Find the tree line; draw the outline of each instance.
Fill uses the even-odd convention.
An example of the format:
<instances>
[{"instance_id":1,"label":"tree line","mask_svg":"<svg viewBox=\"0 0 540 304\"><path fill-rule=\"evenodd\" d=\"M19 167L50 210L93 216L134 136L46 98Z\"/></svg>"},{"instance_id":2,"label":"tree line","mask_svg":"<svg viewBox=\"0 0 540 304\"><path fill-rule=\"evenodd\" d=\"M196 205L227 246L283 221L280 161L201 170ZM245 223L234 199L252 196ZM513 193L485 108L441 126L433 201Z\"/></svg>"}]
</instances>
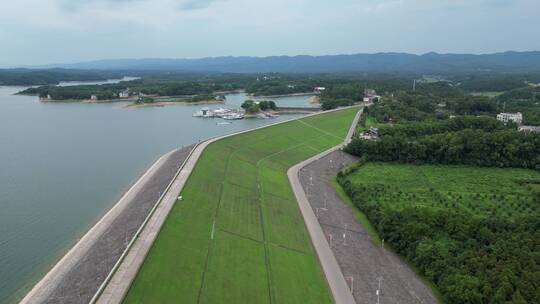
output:
<instances>
[{"instance_id":1,"label":"tree line","mask_svg":"<svg viewBox=\"0 0 540 304\"><path fill-rule=\"evenodd\" d=\"M447 303L540 303L540 215L536 212L511 218L496 213L486 216L476 214L457 204L436 206L385 204L371 200L364 186L352 184L347 176L360 168L365 161L376 161L421 164L459 164L477 166L512 167L540 170L540 134L518 132L515 125L509 124L505 125L493 118L501 110L502 100L515 100L516 96L528 97L527 105L531 105L531 89L521 89L501 95L500 99L472 96L449 84L424 84L416 91L399 91L386 95L381 102L365 109L360 128L366 127L368 120L379 128L379 138L375 140L365 140L357 137L345 148L347 152L362 157L361 162L342 173L338 174L338 180L358 208L364 212L381 236L401 254L414 263L423 274L435 283ZM537 190L534 204L540 204L540 194ZM540 181L530 181L535 187Z\"/></svg>"},{"instance_id":2,"label":"tree line","mask_svg":"<svg viewBox=\"0 0 540 304\"><path fill-rule=\"evenodd\" d=\"M465 129L457 132L440 133L418 137L384 136L378 140L371 141L369 140L355 139L346 147L346 151L354 155L364 156L373 161L395 162L421 164L459 164L479 166L510 167L526 168L540 170L540 134L519 132L515 130L503 130L490 132L476 129Z\"/></svg>"},{"instance_id":3,"label":"tree line","mask_svg":"<svg viewBox=\"0 0 540 304\"><path fill-rule=\"evenodd\" d=\"M419 270L437 286L445 301L450 304L472 303L476 304L499 303L513 303L520 304L540 302L540 265L538 258L540 243L540 216L536 214L527 215L511 220L495 215L488 217L476 216L458 205L450 208L436 208L418 205L395 207L388 204L379 204L365 199L364 191L349 181L344 174L337 179L358 208L365 214L378 231L380 236L398 252L414 263Z\"/></svg>"}]
</instances>

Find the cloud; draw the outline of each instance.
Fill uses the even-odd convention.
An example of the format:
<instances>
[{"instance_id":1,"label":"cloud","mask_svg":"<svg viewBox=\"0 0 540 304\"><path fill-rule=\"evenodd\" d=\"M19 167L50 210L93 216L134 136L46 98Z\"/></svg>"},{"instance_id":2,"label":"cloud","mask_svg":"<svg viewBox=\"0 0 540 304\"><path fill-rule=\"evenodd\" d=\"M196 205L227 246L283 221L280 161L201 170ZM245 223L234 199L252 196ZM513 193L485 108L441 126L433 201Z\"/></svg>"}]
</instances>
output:
<instances>
[{"instance_id":1,"label":"cloud","mask_svg":"<svg viewBox=\"0 0 540 304\"><path fill-rule=\"evenodd\" d=\"M102 5L106 4L111 5L122 5L139 2L147 2L152 0L57 0L58 6L61 9L68 11L74 11L94 6L95 5Z\"/></svg>"},{"instance_id":2,"label":"cloud","mask_svg":"<svg viewBox=\"0 0 540 304\"><path fill-rule=\"evenodd\" d=\"M75 11L87 8L108 6L107 7L125 8L131 5L137 5L141 3L145 3L149 5L166 6L174 9L185 10L195 10L207 8L209 5L220 0L57 0L60 8L67 11Z\"/></svg>"},{"instance_id":3,"label":"cloud","mask_svg":"<svg viewBox=\"0 0 540 304\"><path fill-rule=\"evenodd\" d=\"M184 10L195 10L207 8L209 6L213 3L219 1L217 0L189 0L185 1L179 1L181 2L178 6L179 9Z\"/></svg>"},{"instance_id":4,"label":"cloud","mask_svg":"<svg viewBox=\"0 0 540 304\"><path fill-rule=\"evenodd\" d=\"M112 58L163 57L197 57L231 55L244 55L261 56L272 55L319 54L400 51L418 53L433 51L444 52L471 52L475 53L501 51L509 49L523 50L540 49L540 40L530 38L536 37L540 22L536 12L540 10L540 0L342 0L336 1L318 0L63 0L4 0L0 10L0 41L5 42L0 49L0 60L7 64L32 64Z\"/></svg>"}]
</instances>

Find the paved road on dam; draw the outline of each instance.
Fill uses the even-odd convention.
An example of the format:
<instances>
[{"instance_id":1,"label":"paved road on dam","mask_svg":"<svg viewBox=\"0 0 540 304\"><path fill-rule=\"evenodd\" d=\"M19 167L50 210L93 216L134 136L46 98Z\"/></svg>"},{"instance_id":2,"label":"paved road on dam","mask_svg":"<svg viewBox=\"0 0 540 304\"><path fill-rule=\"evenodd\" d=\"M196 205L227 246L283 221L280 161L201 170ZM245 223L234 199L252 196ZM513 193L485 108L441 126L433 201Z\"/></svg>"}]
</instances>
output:
<instances>
[{"instance_id":1,"label":"paved road on dam","mask_svg":"<svg viewBox=\"0 0 540 304\"><path fill-rule=\"evenodd\" d=\"M329 178L335 175L342 167L354 162L356 158L340 150L336 150L302 168L299 174L301 184L325 234L328 238L332 235L331 248L349 285L353 285L353 293L356 303L377 303L377 291L380 283L380 303L400 303L404 304L421 303L438 303L431 291L419 278L397 255L373 243L366 231L356 220L350 206L343 202L330 185Z\"/></svg>"},{"instance_id":2,"label":"paved road on dam","mask_svg":"<svg viewBox=\"0 0 540 304\"><path fill-rule=\"evenodd\" d=\"M120 257L130 241L182 165L194 146L189 146L171 152L160 158L131 188L118 202L68 253L31 291L23 300L22 303L88 303Z\"/></svg>"}]
</instances>

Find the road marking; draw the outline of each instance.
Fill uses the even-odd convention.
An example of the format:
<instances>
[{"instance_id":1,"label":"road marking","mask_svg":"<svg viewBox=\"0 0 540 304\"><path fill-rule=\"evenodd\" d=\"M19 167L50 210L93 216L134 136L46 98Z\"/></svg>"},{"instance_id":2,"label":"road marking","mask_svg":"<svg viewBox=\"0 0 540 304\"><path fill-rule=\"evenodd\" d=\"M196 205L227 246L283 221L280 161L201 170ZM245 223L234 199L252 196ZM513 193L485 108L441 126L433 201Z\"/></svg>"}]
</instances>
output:
<instances>
[{"instance_id":1,"label":"road marking","mask_svg":"<svg viewBox=\"0 0 540 304\"><path fill-rule=\"evenodd\" d=\"M327 135L332 136L341 140L343 140L343 138L338 136L334 134L321 129L300 119L298 121L304 124L321 132Z\"/></svg>"}]
</instances>

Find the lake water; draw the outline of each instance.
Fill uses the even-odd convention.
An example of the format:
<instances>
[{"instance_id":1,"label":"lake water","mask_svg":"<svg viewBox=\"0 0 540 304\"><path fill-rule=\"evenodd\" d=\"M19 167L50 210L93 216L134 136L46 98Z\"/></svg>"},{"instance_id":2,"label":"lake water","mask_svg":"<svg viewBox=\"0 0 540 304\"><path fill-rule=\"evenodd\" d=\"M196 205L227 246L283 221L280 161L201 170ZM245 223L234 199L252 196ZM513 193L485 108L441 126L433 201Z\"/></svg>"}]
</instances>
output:
<instances>
[{"instance_id":1,"label":"lake water","mask_svg":"<svg viewBox=\"0 0 540 304\"><path fill-rule=\"evenodd\" d=\"M275 119L247 119L234 121L227 125L217 124L221 119L192 118L192 114L203 106L191 105L130 109L123 109L120 103L106 104L62 103L40 103L36 97L12 95L25 88L9 87L0 87L0 303L12 303L21 297L73 244L90 227L102 216L143 172L161 155L175 148L193 143L203 139L292 118L299 115L283 115ZM279 106L307 106L305 97L273 98ZM208 107L238 107L246 97L245 93L227 95L226 105L212 105Z\"/></svg>"}]
</instances>

